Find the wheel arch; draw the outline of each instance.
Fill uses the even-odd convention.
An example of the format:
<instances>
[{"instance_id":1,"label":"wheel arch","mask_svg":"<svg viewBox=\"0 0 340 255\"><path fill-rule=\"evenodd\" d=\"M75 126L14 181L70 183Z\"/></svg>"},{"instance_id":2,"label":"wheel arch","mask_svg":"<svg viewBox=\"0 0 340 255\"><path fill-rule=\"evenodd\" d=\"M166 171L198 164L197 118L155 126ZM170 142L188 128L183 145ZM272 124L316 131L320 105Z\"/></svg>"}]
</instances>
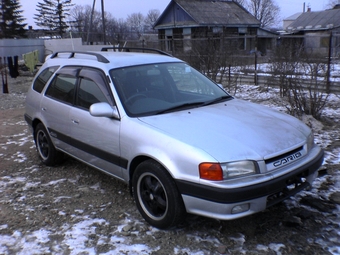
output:
<instances>
[{"instance_id":1,"label":"wheel arch","mask_svg":"<svg viewBox=\"0 0 340 255\"><path fill-rule=\"evenodd\" d=\"M132 178L135 171L138 165L147 160L151 159L153 159L147 156L142 155L135 157L131 162L128 170L129 172L129 188L131 196L133 194L132 187Z\"/></svg>"},{"instance_id":2,"label":"wheel arch","mask_svg":"<svg viewBox=\"0 0 340 255\"><path fill-rule=\"evenodd\" d=\"M40 119L37 118L32 121L33 136L34 141L36 142L35 134L36 128L39 123L41 123L45 126Z\"/></svg>"},{"instance_id":3,"label":"wheel arch","mask_svg":"<svg viewBox=\"0 0 340 255\"><path fill-rule=\"evenodd\" d=\"M161 229L166 229L174 227L185 219L186 209L182 196L173 177L165 167L157 161L151 158L140 163L132 176L132 182L133 196L139 211L143 218L151 225Z\"/></svg>"},{"instance_id":4,"label":"wheel arch","mask_svg":"<svg viewBox=\"0 0 340 255\"><path fill-rule=\"evenodd\" d=\"M160 161L152 157L145 155L139 155L132 160L129 167L129 188L131 196L132 194L132 181L133 175L137 167L143 162L148 160L152 160L154 161L163 167L172 178L174 179L173 175L172 175L167 167Z\"/></svg>"}]
</instances>

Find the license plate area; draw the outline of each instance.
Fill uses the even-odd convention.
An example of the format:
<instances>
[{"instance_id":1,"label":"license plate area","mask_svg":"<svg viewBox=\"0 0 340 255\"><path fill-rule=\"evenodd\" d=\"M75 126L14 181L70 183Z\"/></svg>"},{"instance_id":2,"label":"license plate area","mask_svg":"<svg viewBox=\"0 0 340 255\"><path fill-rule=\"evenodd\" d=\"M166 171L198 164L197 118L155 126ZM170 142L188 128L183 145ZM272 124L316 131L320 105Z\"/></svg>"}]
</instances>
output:
<instances>
[{"instance_id":1,"label":"license plate area","mask_svg":"<svg viewBox=\"0 0 340 255\"><path fill-rule=\"evenodd\" d=\"M306 178L308 174L308 170L298 175L286 180L285 187L282 188L282 190L267 197L267 207L269 207L278 203L299 192L305 189L311 185L308 183Z\"/></svg>"}]
</instances>

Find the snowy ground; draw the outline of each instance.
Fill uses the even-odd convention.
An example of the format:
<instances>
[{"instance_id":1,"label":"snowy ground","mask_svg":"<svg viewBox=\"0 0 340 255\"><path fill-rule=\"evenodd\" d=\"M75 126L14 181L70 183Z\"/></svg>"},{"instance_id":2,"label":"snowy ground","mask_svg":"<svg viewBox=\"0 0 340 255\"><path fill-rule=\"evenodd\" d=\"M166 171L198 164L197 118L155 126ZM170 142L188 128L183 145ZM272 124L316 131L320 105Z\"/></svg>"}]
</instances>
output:
<instances>
[{"instance_id":1,"label":"snowy ground","mask_svg":"<svg viewBox=\"0 0 340 255\"><path fill-rule=\"evenodd\" d=\"M315 142L325 149L325 158L323 167L326 168L330 165L337 165L336 170L329 175L318 178L314 183L314 188L310 191L306 191L301 194L299 194L290 200L286 201L289 207L299 206L299 198L306 195L317 197L323 196L323 199L328 199L335 194L340 195L340 132L339 127L334 130L324 130L321 122L316 120L310 116L305 116L301 119L313 129L315 137ZM260 87L258 86L252 86L246 85L241 87L240 92L236 92L236 96L241 99L252 101L256 101L271 108L272 108L285 112L285 105L279 97L277 97L278 89L271 88L268 92L263 92L259 93ZM331 241L331 243L329 243L319 240L321 245L328 247L330 252L333 254L340 254L340 206L338 205L334 213L339 216L334 219L330 217L330 221L335 221L338 228L335 233L337 233ZM340 112L338 107L340 106L340 99L339 95L331 94L327 103L333 107L326 107L323 111L323 116L329 118L338 123L340 122ZM333 185L322 192L318 189L323 185L321 184L330 182L330 178ZM329 150L327 148L332 145L335 141L339 141L336 146ZM332 247L332 243L336 239L337 246Z\"/></svg>"},{"instance_id":2,"label":"snowy ground","mask_svg":"<svg viewBox=\"0 0 340 255\"><path fill-rule=\"evenodd\" d=\"M109 180L103 180L105 175L93 173L84 173L84 165L72 161L56 171L41 165L37 159L33 143L25 122L19 119L7 120L0 123L4 127L21 127L20 132L1 135L0 146L1 173L0 178L0 254L174 254L310 254L340 254L340 132L339 128L340 114L338 108L340 101L339 97L331 95L328 106L322 114L336 124L337 129L325 128L322 123L308 117L306 121L315 131L315 141L327 150L324 165L328 173L316 180L312 190L302 192L293 198L267 212L228 223L192 216L184 227L171 231L162 231L151 227L145 223L136 211L132 200L125 185ZM241 86L235 97L257 102L272 108L285 111L284 103L277 96L277 90L271 89L265 91L256 86ZM324 210L315 206L309 206L305 201L312 201L311 198L327 201L339 201ZM292 215L288 212L288 220L284 219L274 220L274 216L287 208L291 209ZM320 215L320 220L311 221L308 212L313 215ZM299 233L305 233L307 240L299 240ZM6 173L14 164L17 172ZM86 198L91 199L93 195L94 200L85 206ZM8 150L16 148L15 154L8 155ZM322 226L314 234L308 233L315 230L315 226ZM280 239L279 235L290 235L285 239ZM67 192L63 193L63 190L75 190L75 193ZM299 218L292 213L299 212ZM58 195L50 196L51 192ZM309 228L309 223L315 225ZM125 209L119 211L120 206ZM40 223L35 219L41 219Z\"/></svg>"}]
</instances>

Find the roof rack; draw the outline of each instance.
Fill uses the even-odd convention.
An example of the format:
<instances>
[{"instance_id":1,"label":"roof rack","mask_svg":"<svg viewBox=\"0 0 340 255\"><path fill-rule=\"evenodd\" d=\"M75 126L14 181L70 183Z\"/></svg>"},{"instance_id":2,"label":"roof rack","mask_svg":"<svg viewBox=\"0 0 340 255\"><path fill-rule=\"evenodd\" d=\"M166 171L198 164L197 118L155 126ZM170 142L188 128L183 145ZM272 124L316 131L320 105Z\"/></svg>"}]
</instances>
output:
<instances>
[{"instance_id":1,"label":"roof rack","mask_svg":"<svg viewBox=\"0 0 340 255\"><path fill-rule=\"evenodd\" d=\"M168 56L172 57L172 55L163 51L157 49L151 48L147 48L129 47L118 47L112 46L114 47L104 47L100 50L103 51L107 51L111 50L116 51L116 50L121 51L125 50L126 52L135 51L142 51L144 53L145 51L149 51L159 53L159 54Z\"/></svg>"},{"instance_id":2,"label":"roof rack","mask_svg":"<svg viewBox=\"0 0 340 255\"><path fill-rule=\"evenodd\" d=\"M94 56L96 57L98 62L107 63L111 62L106 58L100 54L98 53L93 52L77 51L59 51L61 52L56 52L51 55L51 58L55 58L61 53L68 53L70 54L68 58L74 58L76 54L81 54Z\"/></svg>"}]
</instances>

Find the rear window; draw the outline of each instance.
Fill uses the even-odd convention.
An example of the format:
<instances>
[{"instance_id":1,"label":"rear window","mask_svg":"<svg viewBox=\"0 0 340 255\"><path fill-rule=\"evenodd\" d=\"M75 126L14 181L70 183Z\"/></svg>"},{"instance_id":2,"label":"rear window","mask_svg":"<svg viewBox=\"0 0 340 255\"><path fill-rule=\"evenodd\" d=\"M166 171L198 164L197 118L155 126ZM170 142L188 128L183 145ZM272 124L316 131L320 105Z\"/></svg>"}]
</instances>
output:
<instances>
[{"instance_id":1,"label":"rear window","mask_svg":"<svg viewBox=\"0 0 340 255\"><path fill-rule=\"evenodd\" d=\"M33 84L33 89L39 93L41 93L45 86L47 82L50 78L55 72L59 67L60 66L52 66L54 67L49 67L44 70L38 75Z\"/></svg>"}]
</instances>

